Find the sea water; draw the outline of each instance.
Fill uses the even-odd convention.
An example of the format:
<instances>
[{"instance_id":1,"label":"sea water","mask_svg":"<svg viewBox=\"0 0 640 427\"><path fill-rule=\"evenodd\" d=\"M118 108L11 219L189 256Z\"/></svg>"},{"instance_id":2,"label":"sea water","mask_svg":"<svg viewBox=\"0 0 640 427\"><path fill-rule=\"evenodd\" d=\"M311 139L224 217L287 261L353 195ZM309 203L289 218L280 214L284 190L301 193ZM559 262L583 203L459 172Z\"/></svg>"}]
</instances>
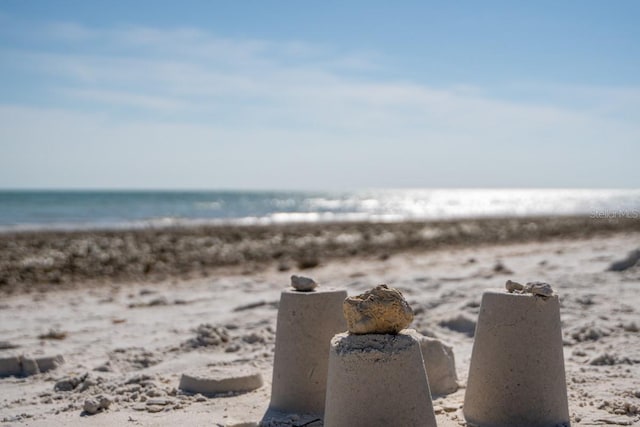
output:
<instances>
[{"instance_id":1,"label":"sea water","mask_svg":"<svg viewBox=\"0 0 640 427\"><path fill-rule=\"evenodd\" d=\"M131 228L228 223L239 224L269 224L298 222L431 220L460 218L556 215L587 215L597 218L623 217L640 219L640 190L569 189L388 189L341 192L223 191L0 191L0 231L42 229Z\"/></svg>"}]
</instances>

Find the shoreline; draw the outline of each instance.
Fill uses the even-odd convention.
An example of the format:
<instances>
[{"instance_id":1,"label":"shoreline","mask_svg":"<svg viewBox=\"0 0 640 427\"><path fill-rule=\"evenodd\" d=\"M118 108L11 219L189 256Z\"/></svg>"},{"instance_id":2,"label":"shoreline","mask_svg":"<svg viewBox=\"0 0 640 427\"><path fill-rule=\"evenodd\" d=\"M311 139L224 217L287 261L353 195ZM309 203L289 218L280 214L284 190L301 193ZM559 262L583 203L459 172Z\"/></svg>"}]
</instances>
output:
<instances>
[{"instance_id":1,"label":"shoreline","mask_svg":"<svg viewBox=\"0 0 640 427\"><path fill-rule=\"evenodd\" d=\"M32 234L41 233L47 234L54 233L102 233L140 231L154 231L188 229L210 229L231 227L248 228L306 226L347 225L418 223L417 224L493 220L528 220L558 218L588 218L595 221L614 221L621 220L625 221L640 220L640 212L619 210L595 212L590 214L583 213L565 214L491 215L469 215L419 218L397 216L393 215L389 217L364 214L356 214L336 217L329 213L321 213L317 219L296 219L276 220L269 217L209 218L184 218L164 217L116 222L80 222L5 224L0 224L0 238L4 235ZM313 214L305 212L301 215Z\"/></svg>"},{"instance_id":2,"label":"shoreline","mask_svg":"<svg viewBox=\"0 0 640 427\"><path fill-rule=\"evenodd\" d=\"M631 218L594 218L586 216L477 218L433 221L298 223L267 225L224 225L190 226L116 230L26 231L0 233L0 292L9 293L77 283L154 282L172 279L190 279L208 276L221 267L240 266L243 272L251 273L275 266L280 271L309 269L335 260L359 257L384 259L402 252L423 252L450 247L462 247L547 241L561 238L576 239L640 231L640 220Z\"/></svg>"}]
</instances>

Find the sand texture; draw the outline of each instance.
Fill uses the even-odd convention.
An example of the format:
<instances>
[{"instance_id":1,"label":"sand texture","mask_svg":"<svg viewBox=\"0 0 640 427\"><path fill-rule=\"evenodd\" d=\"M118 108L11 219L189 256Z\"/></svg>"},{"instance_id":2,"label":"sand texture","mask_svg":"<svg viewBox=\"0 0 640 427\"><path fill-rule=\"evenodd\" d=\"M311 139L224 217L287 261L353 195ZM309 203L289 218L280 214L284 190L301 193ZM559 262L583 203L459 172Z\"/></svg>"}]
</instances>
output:
<instances>
[{"instance_id":1,"label":"sand texture","mask_svg":"<svg viewBox=\"0 0 640 427\"><path fill-rule=\"evenodd\" d=\"M537 281L551 284L559 299L570 418L572 425L640 425L640 265L610 269L611 265L640 248L640 234L634 226L607 223L596 228L559 220L565 226L495 220L492 227L505 232L464 242L464 234L441 234L443 240L420 240L421 244L396 244L393 235L412 239L417 230L428 236L427 225L398 225L367 229L355 224L338 227L317 235L312 232L273 243L278 229L267 229L247 240L237 235L233 248L225 243L210 243L214 261L226 253L233 262L185 267L184 272L170 258L181 253L192 262L187 230L171 235L177 240L164 242L165 231L147 231L128 240L127 233L27 235L16 238L2 235L2 278L0 309L0 361L21 374L0 378L0 425L59 426L175 426L256 426L264 417L266 425L319 426L323 423L295 415L280 414L273 423L265 417L270 399L278 302L282 291L289 287L292 273L313 278L321 287L345 288L349 295L357 295L382 282L400 290L415 311L411 326L423 335L438 338L452 347L460 389L432 401L437 421L440 427L465 425L462 408L475 328L484 289L504 289L507 279L524 284ZM217 387L238 383L236 379L254 375L248 391L230 390L204 394L187 392L179 388L184 373L207 385L208 372ZM60 354L62 363L41 373L22 374L20 360L51 360ZM473 236L474 224L488 230L493 228L472 221L452 223L448 227ZM133 256L127 245L139 243L149 238L148 259ZM272 238L269 248L282 247L280 257L253 250ZM315 241L356 242L328 245L326 251L313 252ZM318 266L301 270L302 253L319 261ZM519 239L508 233L513 229L534 233ZM137 270L144 262L155 262L147 275ZM162 262L168 272L153 277L155 265ZM193 253L201 253L204 242L193 243ZM622 226L624 232L605 230ZM265 256L263 265L255 259Z\"/></svg>"},{"instance_id":2,"label":"sand texture","mask_svg":"<svg viewBox=\"0 0 640 427\"><path fill-rule=\"evenodd\" d=\"M572 238L585 238L618 231L640 231L640 222L636 219L592 219L588 217L535 217L500 219L493 218L424 222L297 224L273 226L219 226L100 231L0 233L0 292L11 292L38 284L62 286L75 283L149 281L206 277L222 266L238 266L243 272L254 273L275 263L279 270L293 273L315 267L334 260L366 256L387 257L399 251L414 251L421 252L448 247L460 247L547 240L561 237ZM623 268L630 263L626 260L613 268Z\"/></svg>"}]
</instances>

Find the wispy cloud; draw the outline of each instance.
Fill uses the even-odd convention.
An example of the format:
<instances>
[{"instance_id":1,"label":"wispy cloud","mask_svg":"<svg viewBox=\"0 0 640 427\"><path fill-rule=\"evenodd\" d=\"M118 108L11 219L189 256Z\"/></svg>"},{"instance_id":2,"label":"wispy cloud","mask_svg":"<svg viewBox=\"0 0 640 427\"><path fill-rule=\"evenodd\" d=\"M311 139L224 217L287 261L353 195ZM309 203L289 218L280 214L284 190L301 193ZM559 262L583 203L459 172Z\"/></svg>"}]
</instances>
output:
<instances>
[{"instance_id":1,"label":"wispy cloud","mask_svg":"<svg viewBox=\"0 0 640 427\"><path fill-rule=\"evenodd\" d=\"M545 83L510 88L515 93L539 92L547 96L546 102L500 98L489 90L464 82L447 87L433 87L423 83L397 81L387 78L363 77L360 73L383 66L375 64L373 55L337 52L328 47L299 42L276 42L260 40L240 40L218 37L202 30L187 28L168 30L140 27L130 27L96 30L72 23L56 23L40 28L40 37L61 41L62 45L50 45L47 49L12 52L15 61L27 63L38 72L71 81L86 90L117 93L123 88L134 94L164 97L210 97L215 104L217 96L231 96L269 99L273 101L324 105L327 100L359 106L423 109L422 113L456 113L458 107L484 113L492 106L501 114L514 108L540 114L567 112L584 112L584 107L593 107L591 113L624 111L640 102L640 88L621 88L570 86L555 86ZM579 105L572 108L559 101L575 98ZM175 105L185 105L183 99Z\"/></svg>"},{"instance_id":2,"label":"wispy cloud","mask_svg":"<svg viewBox=\"0 0 640 427\"><path fill-rule=\"evenodd\" d=\"M66 96L69 96L84 100L102 104L111 104L151 110L177 111L187 108L188 104L177 99L158 96L135 93L131 93L130 91L78 89L73 88L67 89L64 88L59 91Z\"/></svg>"},{"instance_id":3,"label":"wispy cloud","mask_svg":"<svg viewBox=\"0 0 640 427\"><path fill-rule=\"evenodd\" d=\"M41 27L29 38L40 37L42 42L21 48L3 48L4 60L41 77L42 92L54 109L33 105L19 108L7 104L0 111L0 122L10 122L12 114L20 119L0 132L2 140L35 141L40 137L27 128L29 121L56 128L52 142L81 138L65 126L73 127L74 121L82 122L86 134L100 135L105 158L112 138L129 142L128 146L150 148L144 141L162 141L163 147L171 147L171 138L188 142L194 150L213 150L239 162L249 146L258 155L269 156L265 146L285 150L283 160L306 159L319 163L312 186L319 186L328 166L336 173L335 185L351 176L353 185L366 185L367 177L388 160L397 163L387 173L398 178L373 180L371 185L400 185L413 182L421 173L439 186L438 174L456 174L450 169L463 168L487 178L485 186L500 181L492 175L493 161L477 164L484 155L497 162L530 161L561 167L582 158L594 157L612 141L618 151L640 144L640 88L574 87L549 84L523 85L519 89L479 87L470 82L459 82L449 87L382 77L386 58L381 54L342 51L336 47L315 45L297 41L243 40L221 37L199 29L181 28L171 30L139 27L91 29L74 23L55 23ZM223 164L217 165L234 184L243 179ZM549 180L537 178L530 182L552 182L563 175L551 171ZM349 162L371 161L353 173ZM158 155L171 160L170 150L159 149ZM448 158L456 160L448 169L440 163ZM205 168L197 156L185 156ZM505 89L509 93L535 96L504 96ZM286 161L271 163L286 169ZM580 169L577 178L585 177L588 172ZM518 177L512 185L529 182ZM455 178L452 185L461 185L465 181ZM230 142L243 149L228 148ZM514 174L521 170L510 164Z\"/></svg>"}]
</instances>

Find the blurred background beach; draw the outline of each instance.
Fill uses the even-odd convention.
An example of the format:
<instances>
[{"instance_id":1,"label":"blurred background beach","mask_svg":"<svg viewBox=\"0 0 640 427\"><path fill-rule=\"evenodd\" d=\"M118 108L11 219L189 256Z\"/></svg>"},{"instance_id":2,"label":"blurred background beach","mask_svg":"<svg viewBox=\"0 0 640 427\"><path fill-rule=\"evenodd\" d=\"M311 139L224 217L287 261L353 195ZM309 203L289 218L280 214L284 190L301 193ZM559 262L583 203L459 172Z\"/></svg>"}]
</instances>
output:
<instances>
[{"instance_id":1,"label":"blurred background beach","mask_svg":"<svg viewBox=\"0 0 640 427\"><path fill-rule=\"evenodd\" d=\"M180 6L171 2L106 3L4 1L0 7L0 253L2 284L131 277L117 274L131 270L181 277L199 268L292 256L296 250L302 259L362 253L376 241L376 254L427 247L451 231L429 231L429 223L481 220L482 234L463 226L457 233L461 245L508 235L510 240L546 237L560 221L565 225L577 218L584 230L636 227L640 214L640 139L640 117L638 5L627 1L605 6L597 2L517 5L497 2L459 6L416 2L392 5L381 2L332 2L317 4L251 2L247 7L230 3L194 1ZM195 249L177 265L162 259L178 249L162 242L167 239ZM254 244L268 234L270 250L259 256ZM536 234L522 231L531 218L538 225ZM329 232L320 249L314 236ZM310 244L290 243L287 232ZM105 270L102 266L111 257L120 260ZM546 230L544 217L557 224ZM498 218L503 220L500 233L494 229ZM510 220L520 225L509 232Z\"/></svg>"}]
</instances>

